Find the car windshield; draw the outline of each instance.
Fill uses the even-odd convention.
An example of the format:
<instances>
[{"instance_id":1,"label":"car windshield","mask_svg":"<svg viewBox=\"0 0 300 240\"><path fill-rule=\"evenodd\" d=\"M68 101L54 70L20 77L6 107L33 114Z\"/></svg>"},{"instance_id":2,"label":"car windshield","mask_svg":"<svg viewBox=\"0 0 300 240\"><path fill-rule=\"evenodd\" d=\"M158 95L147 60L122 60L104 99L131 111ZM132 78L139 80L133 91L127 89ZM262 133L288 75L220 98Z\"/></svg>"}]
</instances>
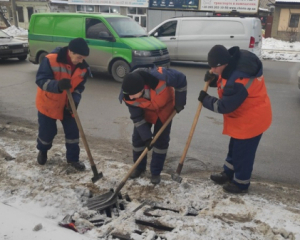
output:
<instances>
[{"instance_id":1,"label":"car windshield","mask_svg":"<svg viewBox=\"0 0 300 240\"><path fill-rule=\"evenodd\" d=\"M120 37L146 37L147 35L145 31L137 22L130 18L114 17L110 17L112 18L107 18L107 20L114 29L119 36Z\"/></svg>"},{"instance_id":2,"label":"car windshield","mask_svg":"<svg viewBox=\"0 0 300 240\"><path fill-rule=\"evenodd\" d=\"M10 38L10 36L1 30L0 31L0 38Z\"/></svg>"}]
</instances>

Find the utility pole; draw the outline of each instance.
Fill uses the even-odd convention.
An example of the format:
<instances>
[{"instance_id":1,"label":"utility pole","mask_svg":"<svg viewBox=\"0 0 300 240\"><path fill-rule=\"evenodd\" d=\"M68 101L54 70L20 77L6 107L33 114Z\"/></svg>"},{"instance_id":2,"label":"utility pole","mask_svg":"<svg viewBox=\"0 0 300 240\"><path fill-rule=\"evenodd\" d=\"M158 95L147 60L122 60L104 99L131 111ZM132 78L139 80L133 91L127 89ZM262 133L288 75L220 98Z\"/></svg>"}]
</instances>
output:
<instances>
[{"instance_id":1,"label":"utility pole","mask_svg":"<svg viewBox=\"0 0 300 240\"><path fill-rule=\"evenodd\" d=\"M14 24L18 29L18 21L16 13L16 7L15 0L11 0L12 10L13 17L14 23Z\"/></svg>"}]
</instances>

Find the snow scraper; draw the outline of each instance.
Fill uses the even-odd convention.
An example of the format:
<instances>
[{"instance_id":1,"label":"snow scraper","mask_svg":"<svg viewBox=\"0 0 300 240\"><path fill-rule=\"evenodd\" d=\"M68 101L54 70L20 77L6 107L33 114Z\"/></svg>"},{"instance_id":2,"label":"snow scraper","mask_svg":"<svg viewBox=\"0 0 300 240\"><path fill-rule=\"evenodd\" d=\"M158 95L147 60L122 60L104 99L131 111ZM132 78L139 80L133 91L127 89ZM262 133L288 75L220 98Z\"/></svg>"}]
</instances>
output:
<instances>
[{"instance_id":1,"label":"snow scraper","mask_svg":"<svg viewBox=\"0 0 300 240\"><path fill-rule=\"evenodd\" d=\"M92 182L94 183L103 177L103 176L102 172L98 173L98 171L96 167L87 142L82 126L79 118L75 104L72 96L70 90L66 90L70 105L71 105L72 112L75 118L80 134L85 148L88 156L92 171L93 171L94 177L92 177Z\"/></svg>"},{"instance_id":2,"label":"snow scraper","mask_svg":"<svg viewBox=\"0 0 300 240\"><path fill-rule=\"evenodd\" d=\"M182 170L184 161L189 147L195 130L200 114L202 108L202 104L200 101L194 118L194 119L189 135L184 150L177 168L176 172L171 175L171 176L173 180L178 182L181 183L182 179L180 176L180 174ZM203 89L203 91L207 92L209 84L209 80L207 83L206 81Z\"/></svg>"},{"instance_id":3,"label":"snow scraper","mask_svg":"<svg viewBox=\"0 0 300 240\"><path fill-rule=\"evenodd\" d=\"M89 209L94 210L100 211L115 204L116 204L119 192L122 189L129 177L136 168L140 163L148 151L148 148L146 147L135 163L126 175L118 186L115 191L110 191L102 195L89 199L86 205ZM154 144L164 130L171 121L176 114L176 111L174 110L167 120L162 126L155 136L154 137L150 145L150 146Z\"/></svg>"}]
</instances>

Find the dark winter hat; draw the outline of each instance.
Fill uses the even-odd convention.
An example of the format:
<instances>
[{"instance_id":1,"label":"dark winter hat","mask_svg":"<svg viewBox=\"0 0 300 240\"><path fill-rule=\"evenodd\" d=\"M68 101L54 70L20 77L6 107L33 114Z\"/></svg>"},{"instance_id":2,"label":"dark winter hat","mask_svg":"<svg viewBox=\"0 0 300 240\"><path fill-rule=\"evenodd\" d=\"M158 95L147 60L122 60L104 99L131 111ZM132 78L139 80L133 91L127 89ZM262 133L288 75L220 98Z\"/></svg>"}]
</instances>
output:
<instances>
[{"instance_id":1,"label":"dark winter hat","mask_svg":"<svg viewBox=\"0 0 300 240\"><path fill-rule=\"evenodd\" d=\"M84 56L88 56L89 54L89 48L86 42L83 38L75 38L69 42L68 49L73 52L80 55Z\"/></svg>"},{"instance_id":2,"label":"dark winter hat","mask_svg":"<svg viewBox=\"0 0 300 240\"><path fill-rule=\"evenodd\" d=\"M122 85L123 93L126 94L130 95L134 95L138 93L144 89L144 81L142 77L139 73L140 72L133 72L128 74L124 77Z\"/></svg>"},{"instance_id":3,"label":"dark winter hat","mask_svg":"<svg viewBox=\"0 0 300 240\"><path fill-rule=\"evenodd\" d=\"M216 67L221 66L225 64L228 64L230 59L230 55L227 49L222 45L214 45L216 46L212 47L208 54L208 65L211 67Z\"/></svg>"}]
</instances>

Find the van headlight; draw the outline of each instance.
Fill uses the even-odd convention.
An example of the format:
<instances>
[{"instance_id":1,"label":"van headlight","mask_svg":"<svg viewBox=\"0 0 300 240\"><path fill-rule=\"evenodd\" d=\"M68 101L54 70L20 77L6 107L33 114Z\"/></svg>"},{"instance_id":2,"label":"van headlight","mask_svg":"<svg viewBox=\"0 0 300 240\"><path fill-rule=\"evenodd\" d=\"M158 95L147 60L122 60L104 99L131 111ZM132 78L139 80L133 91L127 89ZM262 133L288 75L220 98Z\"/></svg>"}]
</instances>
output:
<instances>
[{"instance_id":1,"label":"van headlight","mask_svg":"<svg viewBox=\"0 0 300 240\"><path fill-rule=\"evenodd\" d=\"M28 47L28 43L23 43L23 47Z\"/></svg>"},{"instance_id":2,"label":"van headlight","mask_svg":"<svg viewBox=\"0 0 300 240\"><path fill-rule=\"evenodd\" d=\"M6 49L10 48L6 45L4 45L0 46L1 51L2 49Z\"/></svg>"},{"instance_id":3,"label":"van headlight","mask_svg":"<svg viewBox=\"0 0 300 240\"><path fill-rule=\"evenodd\" d=\"M133 50L133 55L137 57L147 57L151 56L151 52L149 51L143 51L137 50Z\"/></svg>"}]
</instances>

